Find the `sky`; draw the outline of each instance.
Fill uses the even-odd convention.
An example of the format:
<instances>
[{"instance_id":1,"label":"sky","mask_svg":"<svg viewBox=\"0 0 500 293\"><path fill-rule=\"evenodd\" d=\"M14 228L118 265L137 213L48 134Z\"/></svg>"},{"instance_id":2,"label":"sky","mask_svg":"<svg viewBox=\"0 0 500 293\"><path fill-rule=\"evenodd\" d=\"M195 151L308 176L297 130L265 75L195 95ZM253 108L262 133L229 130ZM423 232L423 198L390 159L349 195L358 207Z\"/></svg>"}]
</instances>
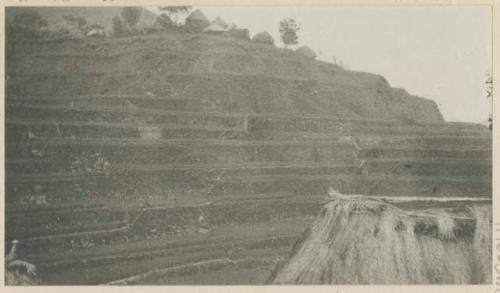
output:
<instances>
[{"instance_id":1,"label":"sky","mask_svg":"<svg viewBox=\"0 0 500 293\"><path fill-rule=\"evenodd\" d=\"M220 15L227 22L249 30L251 36L262 31L266 31L273 35L279 46L284 46L279 40L279 21L286 18L293 18L300 24L299 45L308 45L318 54L318 59L329 62L340 62L349 70L365 71L383 75L392 86L406 89L410 94L435 100L446 121L485 122L491 113L491 102L486 99L485 79L487 74L491 69L491 9L486 6L445 6L393 7L389 6L367 7L342 7L325 6L321 7L197 7L211 20Z\"/></svg>"}]
</instances>

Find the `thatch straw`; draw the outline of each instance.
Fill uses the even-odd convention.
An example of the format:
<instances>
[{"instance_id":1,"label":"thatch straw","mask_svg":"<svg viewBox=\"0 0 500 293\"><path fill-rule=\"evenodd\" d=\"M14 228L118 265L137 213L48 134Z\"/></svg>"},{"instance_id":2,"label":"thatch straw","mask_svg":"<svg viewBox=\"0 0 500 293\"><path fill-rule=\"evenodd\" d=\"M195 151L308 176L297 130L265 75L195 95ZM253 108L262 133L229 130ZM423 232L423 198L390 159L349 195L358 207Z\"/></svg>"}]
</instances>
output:
<instances>
[{"instance_id":1,"label":"thatch straw","mask_svg":"<svg viewBox=\"0 0 500 293\"><path fill-rule=\"evenodd\" d=\"M491 275L492 259L491 255L492 247L491 248L492 240L491 210L490 206L486 212L484 206L483 208L474 205L471 210L477 220L476 223L476 229L474 235L474 247L473 245L474 252L475 270L478 276L477 278L484 276L484 283L492 283L492 273ZM484 253L489 252L491 253Z\"/></svg>"},{"instance_id":2,"label":"thatch straw","mask_svg":"<svg viewBox=\"0 0 500 293\"><path fill-rule=\"evenodd\" d=\"M450 211L440 210L423 213L408 212L381 201L359 197L352 198L338 197L326 205L295 247L291 256L271 277L273 284L474 284L491 282L491 206L473 208L468 214L454 214ZM463 219L469 222L472 229L463 229ZM455 216L461 219L462 224L457 220Z\"/></svg>"}]
</instances>

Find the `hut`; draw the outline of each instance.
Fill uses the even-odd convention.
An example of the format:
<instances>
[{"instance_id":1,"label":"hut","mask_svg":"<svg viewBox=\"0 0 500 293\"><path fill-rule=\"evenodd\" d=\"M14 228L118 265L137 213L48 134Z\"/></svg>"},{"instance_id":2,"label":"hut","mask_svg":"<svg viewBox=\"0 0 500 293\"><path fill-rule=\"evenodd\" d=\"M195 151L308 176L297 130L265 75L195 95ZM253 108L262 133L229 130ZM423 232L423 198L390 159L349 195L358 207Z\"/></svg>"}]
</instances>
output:
<instances>
[{"instance_id":1,"label":"hut","mask_svg":"<svg viewBox=\"0 0 500 293\"><path fill-rule=\"evenodd\" d=\"M252 41L265 44L272 45L274 44L274 40L273 38L269 33L265 32L263 32L256 34L252 39Z\"/></svg>"},{"instance_id":2,"label":"hut","mask_svg":"<svg viewBox=\"0 0 500 293\"><path fill-rule=\"evenodd\" d=\"M185 25L185 27L190 31L197 32L201 32L205 29L210 25L210 23L207 17L198 9L194 11L186 18Z\"/></svg>"},{"instance_id":3,"label":"hut","mask_svg":"<svg viewBox=\"0 0 500 293\"><path fill-rule=\"evenodd\" d=\"M152 25L150 26L155 29L160 28L162 29L167 28L172 28L176 26L176 25L169 16L165 13L161 13L156 19Z\"/></svg>"},{"instance_id":4,"label":"hut","mask_svg":"<svg viewBox=\"0 0 500 293\"><path fill-rule=\"evenodd\" d=\"M316 54L312 49L307 46L303 46L299 48L295 51L309 58L314 59L315 59L317 55Z\"/></svg>"},{"instance_id":5,"label":"hut","mask_svg":"<svg viewBox=\"0 0 500 293\"><path fill-rule=\"evenodd\" d=\"M353 285L368 284L372 285L421 284L487 284L491 282L491 205L485 205L478 202L461 205L450 203L448 208L435 208L423 210L407 210L398 207L387 199L381 200L362 195L343 195L331 189L329 194L332 201L328 202L295 245L289 258L278 265L269 280L274 284L299 285L349 284ZM415 198L407 199L415 204Z\"/></svg>"}]
</instances>

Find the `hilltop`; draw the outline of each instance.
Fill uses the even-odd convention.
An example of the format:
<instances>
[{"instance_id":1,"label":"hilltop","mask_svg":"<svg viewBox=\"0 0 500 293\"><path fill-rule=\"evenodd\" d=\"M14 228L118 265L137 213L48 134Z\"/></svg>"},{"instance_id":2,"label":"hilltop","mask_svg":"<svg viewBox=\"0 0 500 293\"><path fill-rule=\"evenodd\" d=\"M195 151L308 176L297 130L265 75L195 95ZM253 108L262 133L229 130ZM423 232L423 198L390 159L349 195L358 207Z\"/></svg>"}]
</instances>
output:
<instances>
[{"instance_id":1,"label":"hilltop","mask_svg":"<svg viewBox=\"0 0 500 293\"><path fill-rule=\"evenodd\" d=\"M108 7L105 9L98 7L8 7L6 15L6 23L10 23L17 14L29 12L38 12L41 16L41 17L47 21L49 29L54 29L66 26L63 16L68 15L76 17L84 17L88 24L96 24L102 26L106 31L110 32L112 29L112 19L116 16L120 16L123 7ZM142 8L141 11L141 16L139 24L143 26L152 24L156 19L156 15L150 11Z\"/></svg>"}]
</instances>

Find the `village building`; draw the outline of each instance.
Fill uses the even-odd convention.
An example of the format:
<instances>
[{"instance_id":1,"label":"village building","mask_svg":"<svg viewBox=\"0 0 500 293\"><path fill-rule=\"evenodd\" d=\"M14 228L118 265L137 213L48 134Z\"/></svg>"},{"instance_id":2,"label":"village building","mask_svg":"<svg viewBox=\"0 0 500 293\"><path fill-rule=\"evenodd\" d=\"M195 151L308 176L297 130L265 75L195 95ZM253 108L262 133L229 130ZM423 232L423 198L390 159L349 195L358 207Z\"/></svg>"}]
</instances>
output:
<instances>
[{"instance_id":1,"label":"village building","mask_svg":"<svg viewBox=\"0 0 500 293\"><path fill-rule=\"evenodd\" d=\"M185 23L186 28L190 31L197 32L201 32L205 29L210 25L210 22L206 16L198 9L194 11L186 18Z\"/></svg>"}]
</instances>

